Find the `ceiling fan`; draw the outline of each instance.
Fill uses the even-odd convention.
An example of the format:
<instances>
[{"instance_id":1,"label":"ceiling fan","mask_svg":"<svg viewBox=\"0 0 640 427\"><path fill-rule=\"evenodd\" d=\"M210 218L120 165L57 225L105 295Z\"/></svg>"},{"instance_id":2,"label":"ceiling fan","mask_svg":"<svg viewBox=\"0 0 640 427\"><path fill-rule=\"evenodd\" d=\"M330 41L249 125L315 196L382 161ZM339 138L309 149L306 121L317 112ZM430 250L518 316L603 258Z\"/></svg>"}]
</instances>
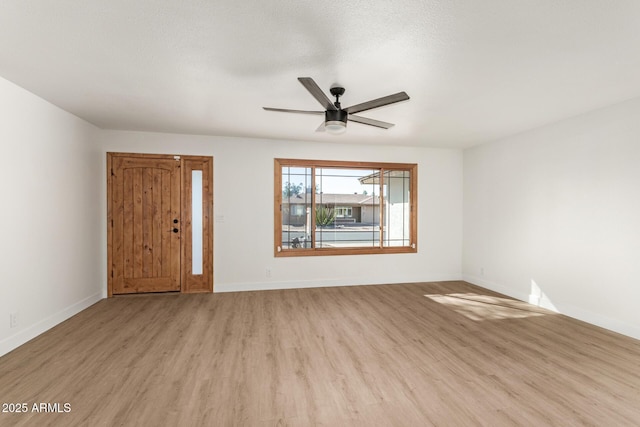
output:
<instances>
[{"instance_id":1,"label":"ceiling fan","mask_svg":"<svg viewBox=\"0 0 640 427\"><path fill-rule=\"evenodd\" d=\"M325 120L316 131L326 131L333 134L339 134L346 131L347 121L351 121L380 128L387 129L395 125L394 124L355 115L356 113L411 99L405 92L401 92L355 105L346 108L342 108L338 98L344 94L345 90L343 87L335 86L330 88L330 93L337 99L333 103L325 94L311 77L299 77L298 80L325 109L325 111L316 111L298 110L264 107L264 110L271 111L295 113L308 114L325 114Z\"/></svg>"}]
</instances>

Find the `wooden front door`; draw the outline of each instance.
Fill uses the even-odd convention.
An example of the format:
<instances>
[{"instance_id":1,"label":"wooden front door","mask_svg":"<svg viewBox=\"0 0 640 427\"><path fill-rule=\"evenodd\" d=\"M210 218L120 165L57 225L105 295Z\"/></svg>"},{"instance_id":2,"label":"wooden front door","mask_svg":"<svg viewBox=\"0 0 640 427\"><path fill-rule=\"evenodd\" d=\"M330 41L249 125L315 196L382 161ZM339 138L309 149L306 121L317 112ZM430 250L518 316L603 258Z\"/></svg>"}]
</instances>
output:
<instances>
[{"instance_id":1,"label":"wooden front door","mask_svg":"<svg viewBox=\"0 0 640 427\"><path fill-rule=\"evenodd\" d=\"M153 292L179 291L184 293L213 292L213 157L120 153L107 153L107 183L108 209L107 213L108 295Z\"/></svg>"},{"instance_id":2,"label":"wooden front door","mask_svg":"<svg viewBox=\"0 0 640 427\"><path fill-rule=\"evenodd\" d=\"M112 266L112 294L149 292L180 291L180 264L181 248L180 244L181 188L180 161L172 158L118 157L112 158L111 173Z\"/></svg>"}]
</instances>

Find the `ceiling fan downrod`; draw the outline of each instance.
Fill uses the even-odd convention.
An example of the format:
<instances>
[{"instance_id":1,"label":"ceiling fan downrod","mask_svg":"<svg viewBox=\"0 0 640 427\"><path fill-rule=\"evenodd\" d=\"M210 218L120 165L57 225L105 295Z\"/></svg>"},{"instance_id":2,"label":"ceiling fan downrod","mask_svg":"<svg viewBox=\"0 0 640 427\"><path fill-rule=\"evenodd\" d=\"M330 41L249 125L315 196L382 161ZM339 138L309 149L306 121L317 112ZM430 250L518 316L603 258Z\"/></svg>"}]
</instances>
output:
<instances>
[{"instance_id":1,"label":"ceiling fan downrod","mask_svg":"<svg viewBox=\"0 0 640 427\"><path fill-rule=\"evenodd\" d=\"M343 95L345 91L345 88L341 87L332 87L331 89L330 87L330 92L334 97L335 95L336 101L334 102L334 106L339 110L341 110L341 105L339 101L339 97Z\"/></svg>"}]
</instances>

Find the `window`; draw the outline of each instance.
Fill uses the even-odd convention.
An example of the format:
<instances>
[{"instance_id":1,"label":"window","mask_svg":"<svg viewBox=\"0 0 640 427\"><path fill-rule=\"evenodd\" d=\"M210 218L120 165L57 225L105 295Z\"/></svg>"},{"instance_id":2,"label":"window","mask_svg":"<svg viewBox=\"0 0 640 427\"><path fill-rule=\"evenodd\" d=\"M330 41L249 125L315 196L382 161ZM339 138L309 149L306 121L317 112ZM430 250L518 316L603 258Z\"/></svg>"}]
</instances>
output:
<instances>
[{"instance_id":1,"label":"window","mask_svg":"<svg viewBox=\"0 0 640 427\"><path fill-rule=\"evenodd\" d=\"M350 207L336 207L335 211L336 213L336 217L351 217L352 215L352 208Z\"/></svg>"},{"instance_id":2,"label":"window","mask_svg":"<svg viewBox=\"0 0 640 427\"><path fill-rule=\"evenodd\" d=\"M283 159L275 159L274 183L275 187L275 225L275 256L337 255L342 254L405 253L417 252L417 164L349 162Z\"/></svg>"},{"instance_id":3,"label":"window","mask_svg":"<svg viewBox=\"0 0 640 427\"><path fill-rule=\"evenodd\" d=\"M295 216L299 216L306 215L306 211L307 211L306 207L303 205L292 205L291 208L291 215Z\"/></svg>"}]
</instances>

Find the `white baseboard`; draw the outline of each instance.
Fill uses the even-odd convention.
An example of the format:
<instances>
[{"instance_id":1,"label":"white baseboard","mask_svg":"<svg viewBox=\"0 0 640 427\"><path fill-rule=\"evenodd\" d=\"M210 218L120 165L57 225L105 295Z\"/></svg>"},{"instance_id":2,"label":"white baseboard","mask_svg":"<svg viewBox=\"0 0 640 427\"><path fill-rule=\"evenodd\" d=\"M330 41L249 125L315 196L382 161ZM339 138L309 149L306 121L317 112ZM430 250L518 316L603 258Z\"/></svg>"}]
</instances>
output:
<instances>
[{"instance_id":1,"label":"white baseboard","mask_svg":"<svg viewBox=\"0 0 640 427\"><path fill-rule=\"evenodd\" d=\"M537 295L520 293L501 285L483 279L475 276L467 275L463 275L463 280L468 282L503 294L522 301L530 303L591 324L636 339L640 339L640 327L630 324L580 308L565 302L551 301L544 295Z\"/></svg>"},{"instance_id":2,"label":"white baseboard","mask_svg":"<svg viewBox=\"0 0 640 427\"><path fill-rule=\"evenodd\" d=\"M487 280L483 278L475 276L469 275L463 275L463 280L473 284L511 297L517 299L521 301L529 302L530 295L524 293L516 292L512 289Z\"/></svg>"},{"instance_id":3,"label":"white baseboard","mask_svg":"<svg viewBox=\"0 0 640 427\"><path fill-rule=\"evenodd\" d=\"M605 329L640 340L640 327L633 325L605 316L582 309L582 308L563 303L557 303L556 306L559 312L570 317L601 327Z\"/></svg>"},{"instance_id":4,"label":"white baseboard","mask_svg":"<svg viewBox=\"0 0 640 427\"><path fill-rule=\"evenodd\" d=\"M84 299L42 320L19 331L15 334L7 338L0 341L0 356L8 353L23 344L71 317L99 301L102 299L102 291Z\"/></svg>"},{"instance_id":5,"label":"white baseboard","mask_svg":"<svg viewBox=\"0 0 640 427\"><path fill-rule=\"evenodd\" d=\"M407 283L430 282L443 281L462 280L460 275L442 274L438 274L427 277L400 277L396 276L392 279L388 278L373 277L365 277L342 279L316 280L301 280L281 282L259 282L237 283L214 283L214 292L229 292L250 291L271 290L292 289L349 286L373 285L388 284Z\"/></svg>"}]
</instances>

